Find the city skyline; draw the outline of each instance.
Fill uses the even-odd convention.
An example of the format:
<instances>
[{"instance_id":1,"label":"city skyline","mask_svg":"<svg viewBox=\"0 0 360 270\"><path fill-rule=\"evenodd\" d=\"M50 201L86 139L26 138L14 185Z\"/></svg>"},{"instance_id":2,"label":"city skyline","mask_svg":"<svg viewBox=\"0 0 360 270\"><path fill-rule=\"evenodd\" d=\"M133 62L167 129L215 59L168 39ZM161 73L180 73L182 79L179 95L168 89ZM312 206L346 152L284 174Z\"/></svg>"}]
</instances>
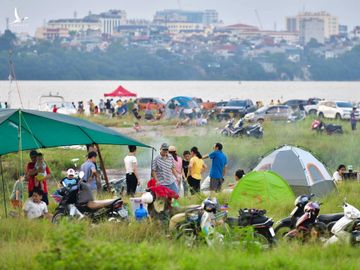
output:
<instances>
[{"instance_id":1,"label":"city skyline","mask_svg":"<svg viewBox=\"0 0 360 270\"><path fill-rule=\"evenodd\" d=\"M199 0L195 1L187 0L145 0L119 1L113 0L93 1L89 4L79 0L63 0L60 6L54 10L53 6L56 5L54 0L49 0L44 3L34 0L18 0L14 1L8 0L3 0L2 8L0 11L0 30L2 33L5 29L5 20L8 16L11 22L13 19L14 7L18 8L21 16L26 16L30 17L27 26L22 26L20 31L24 31L34 34L36 28L43 25L44 21L52 19L67 18L73 18L75 10L78 18L80 18L87 15L89 11L96 13L112 9L122 9L126 11L128 19L143 19L152 20L156 11L167 9L197 10L214 9L219 12L219 19L225 22L223 24L244 23L259 26L261 23L265 29L272 29L283 30L285 27L285 17L295 15L299 12L304 10L309 11L317 11L324 10L339 18L340 24L348 25L350 29L360 24L356 13L360 4L355 0L348 0L346 6L340 0L335 0L330 3L325 0L312 1L308 0L277 0L273 1L257 0L253 1L243 0L225 0L221 1L215 0ZM40 8L33 9L32 5L38 5ZM256 15L255 10L258 11L260 22Z\"/></svg>"}]
</instances>

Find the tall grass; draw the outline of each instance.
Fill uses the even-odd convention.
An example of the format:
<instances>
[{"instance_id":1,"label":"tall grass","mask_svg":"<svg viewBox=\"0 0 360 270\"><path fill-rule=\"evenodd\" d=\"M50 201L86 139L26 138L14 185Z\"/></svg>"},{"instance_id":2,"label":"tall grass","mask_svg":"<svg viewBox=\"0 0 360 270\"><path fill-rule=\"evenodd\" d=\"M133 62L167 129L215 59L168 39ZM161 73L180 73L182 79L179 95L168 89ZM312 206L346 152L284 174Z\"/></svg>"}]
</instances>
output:
<instances>
[{"instance_id":1,"label":"tall grass","mask_svg":"<svg viewBox=\"0 0 360 270\"><path fill-rule=\"evenodd\" d=\"M168 237L166 226L156 222L148 223L138 223L134 221L119 224L103 223L92 225L85 221L61 224L56 226L46 220L30 221L23 218L1 218L0 223L0 269L82 269L86 268L99 269L263 269L326 269L358 269L360 261L357 248L348 246L335 246L324 248L321 243L315 243L305 244L280 242L278 246L269 251L248 250L238 246L219 246L212 248L203 245L199 245L189 249L180 242ZM348 202L360 208L360 200L358 196L360 189L359 183L355 182L342 185L339 190L322 199L323 203L321 213L339 212L343 198L347 197ZM276 220L286 216L290 213L293 206L291 202L267 206L268 215ZM181 205L200 203L203 197L199 196L195 196L180 200ZM228 195L221 195L217 197L221 204L228 200ZM246 201L242 206L247 207ZM235 215L236 211L231 214Z\"/></svg>"}]
</instances>

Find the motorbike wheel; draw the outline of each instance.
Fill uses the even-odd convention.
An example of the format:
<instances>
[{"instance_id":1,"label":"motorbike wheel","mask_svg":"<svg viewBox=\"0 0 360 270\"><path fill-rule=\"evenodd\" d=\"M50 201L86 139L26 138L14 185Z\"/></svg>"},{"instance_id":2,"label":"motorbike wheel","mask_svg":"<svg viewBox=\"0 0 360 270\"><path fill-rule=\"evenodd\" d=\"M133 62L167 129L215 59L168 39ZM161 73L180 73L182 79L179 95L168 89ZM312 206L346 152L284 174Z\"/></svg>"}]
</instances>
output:
<instances>
[{"instance_id":1,"label":"motorbike wheel","mask_svg":"<svg viewBox=\"0 0 360 270\"><path fill-rule=\"evenodd\" d=\"M262 234L255 232L254 233L253 238L254 244L255 244L259 246L263 249L268 249L270 248L272 243L271 243L267 237Z\"/></svg>"},{"instance_id":2,"label":"motorbike wheel","mask_svg":"<svg viewBox=\"0 0 360 270\"><path fill-rule=\"evenodd\" d=\"M221 133L221 135L228 136L230 135L228 131L226 130L222 130Z\"/></svg>"},{"instance_id":3,"label":"motorbike wheel","mask_svg":"<svg viewBox=\"0 0 360 270\"><path fill-rule=\"evenodd\" d=\"M68 220L69 218L64 211L56 211L53 216L51 222L54 224L58 224L63 220Z\"/></svg>"},{"instance_id":4,"label":"motorbike wheel","mask_svg":"<svg viewBox=\"0 0 360 270\"><path fill-rule=\"evenodd\" d=\"M264 138L263 137L263 133L262 132L260 133L255 135L255 138L260 139Z\"/></svg>"},{"instance_id":5,"label":"motorbike wheel","mask_svg":"<svg viewBox=\"0 0 360 270\"><path fill-rule=\"evenodd\" d=\"M279 239L284 238L287 233L290 232L291 228L285 225L280 225L276 227L274 231L275 231L276 235L277 238Z\"/></svg>"},{"instance_id":6,"label":"motorbike wheel","mask_svg":"<svg viewBox=\"0 0 360 270\"><path fill-rule=\"evenodd\" d=\"M186 247L191 248L195 245L197 237L193 230L182 230L180 229L176 235L176 239L181 241L182 242L183 242Z\"/></svg>"}]
</instances>

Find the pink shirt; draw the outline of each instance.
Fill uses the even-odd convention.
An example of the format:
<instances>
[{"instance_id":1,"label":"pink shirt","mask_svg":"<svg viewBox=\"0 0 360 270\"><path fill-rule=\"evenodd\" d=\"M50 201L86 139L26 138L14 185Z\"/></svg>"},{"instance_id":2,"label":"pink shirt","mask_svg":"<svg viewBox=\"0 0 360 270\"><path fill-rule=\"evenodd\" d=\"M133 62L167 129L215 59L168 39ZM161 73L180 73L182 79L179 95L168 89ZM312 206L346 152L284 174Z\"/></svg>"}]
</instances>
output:
<instances>
[{"instance_id":1,"label":"pink shirt","mask_svg":"<svg viewBox=\"0 0 360 270\"><path fill-rule=\"evenodd\" d=\"M178 174L181 174L182 170L182 158L178 156L177 157L177 162L174 158L175 168Z\"/></svg>"}]
</instances>

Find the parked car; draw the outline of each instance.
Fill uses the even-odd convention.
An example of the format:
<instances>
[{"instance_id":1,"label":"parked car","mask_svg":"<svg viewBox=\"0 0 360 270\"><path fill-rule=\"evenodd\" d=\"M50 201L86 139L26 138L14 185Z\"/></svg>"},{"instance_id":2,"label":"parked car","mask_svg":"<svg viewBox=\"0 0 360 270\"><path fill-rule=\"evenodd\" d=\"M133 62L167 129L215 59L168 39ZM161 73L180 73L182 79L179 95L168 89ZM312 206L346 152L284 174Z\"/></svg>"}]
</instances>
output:
<instances>
[{"instance_id":1,"label":"parked car","mask_svg":"<svg viewBox=\"0 0 360 270\"><path fill-rule=\"evenodd\" d=\"M304 107L305 110L307 114L311 114L316 115L318 111L318 106L320 101L324 100L325 99L315 98L312 98L308 99L307 103Z\"/></svg>"},{"instance_id":2,"label":"parked car","mask_svg":"<svg viewBox=\"0 0 360 270\"><path fill-rule=\"evenodd\" d=\"M217 116L221 119L229 119L232 117L243 117L248 113L254 112L256 109L256 107L250 99L243 100L233 99L226 104L226 105L222 107L220 114ZM234 115L229 115L232 114Z\"/></svg>"},{"instance_id":3,"label":"parked car","mask_svg":"<svg viewBox=\"0 0 360 270\"><path fill-rule=\"evenodd\" d=\"M145 110L147 104L150 102L150 106L151 110L157 110L160 108L164 108L165 106L165 102L157 98L146 97L144 98L139 98L134 101L137 102L140 110Z\"/></svg>"},{"instance_id":4,"label":"parked car","mask_svg":"<svg viewBox=\"0 0 360 270\"><path fill-rule=\"evenodd\" d=\"M217 104L216 102L206 101L207 102L202 102L200 105L201 109L206 110L208 111L216 108Z\"/></svg>"},{"instance_id":5,"label":"parked car","mask_svg":"<svg viewBox=\"0 0 360 270\"><path fill-rule=\"evenodd\" d=\"M283 103L283 105L286 105L292 108L293 110L298 109L301 104L304 106L307 105L308 101L303 99L292 99L290 100L289 100Z\"/></svg>"},{"instance_id":6,"label":"parked car","mask_svg":"<svg viewBox=\"0 0 360 270\"><path fill-rule=\"evenodd\" d=\"M321 101L320 103L319 101L318 112L318 116L322 118L341 119L350 119L350 115L352 111L354 106L351 102L341 101ZM360 117L359 110L356 110L355 115L357 119L360 119Z\"/></svg>"},{"instance_id":7,"label":"parked car","mask_svg":"<svg viewBox=\"0 0 360 270\"><path fill-rule=\"evenodd\" d=\"M276 105L272 106L265 106L261 108L254 112L246 114L245 116L245 120L251 122L262 122L268 120L276 121L280 120L285 121L291 121L295 120L295 116L293 115L293 111L289 106L285 105Z\"/></svg>"}]
</instances>

